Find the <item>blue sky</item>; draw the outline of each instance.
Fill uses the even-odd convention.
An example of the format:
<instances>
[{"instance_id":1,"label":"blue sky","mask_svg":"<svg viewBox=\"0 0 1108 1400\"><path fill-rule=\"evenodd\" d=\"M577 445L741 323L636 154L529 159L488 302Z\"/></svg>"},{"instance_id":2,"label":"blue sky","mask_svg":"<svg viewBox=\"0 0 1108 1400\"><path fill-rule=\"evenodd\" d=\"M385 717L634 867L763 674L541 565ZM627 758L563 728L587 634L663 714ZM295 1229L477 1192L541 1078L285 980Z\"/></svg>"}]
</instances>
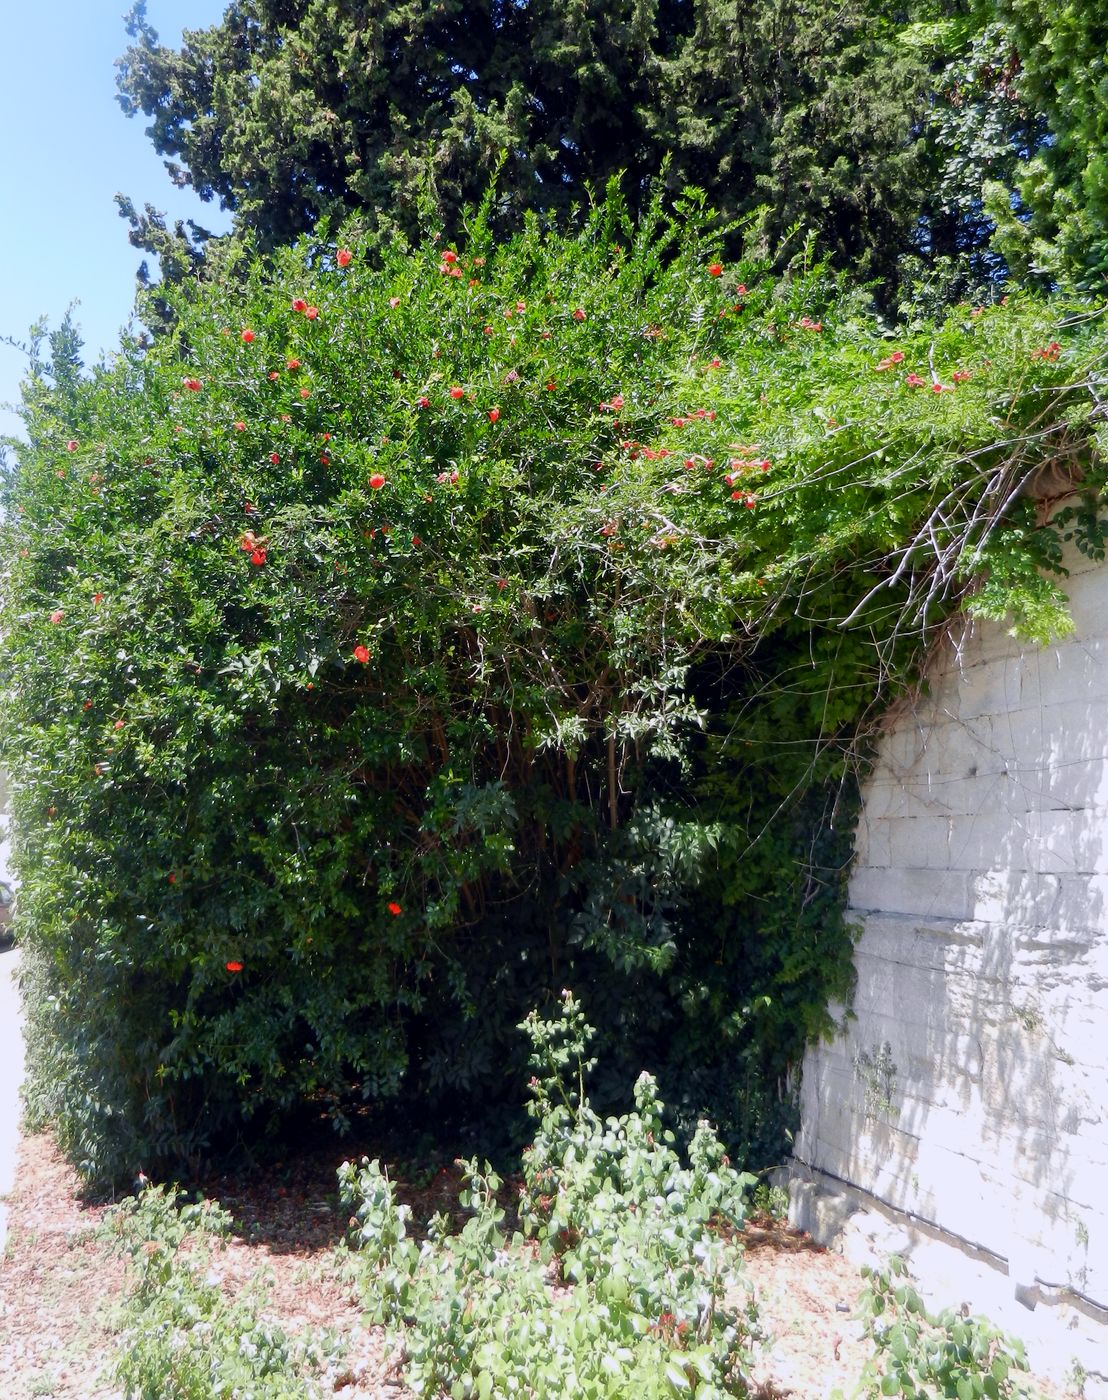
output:
<instances>
[{"instance_id":1,"label":"blue sky","mask_svg":"<svg viewBox=\"0 0 1108 1400\"><path fill-rule=\"evenodd\" d=\"M4 7L4 77L0 87L0 266L4 288L0 301L0 335L24 340L29 325L44 314L56 325L71 302L80 301L74 315L83 330L89 363L114 347L131 310L140 252L132 248L112 198L117 191L128 194L139 208L148 201L172 217L190 216L209 227L225 227L217 205L204 205L189 191L175 191L144 131L144 118L126 119L115 100L115 61L129 42L122 19L129 0L14 0ZM147 16L163 43L179 44L182 27L205 28L221 18L226 0L148 0ZM4 344L0 348L0 405L16 400L26 361L19 353ZM20 432L16 416L0 407L0 433Z\"/></svg>"}]
</instances>

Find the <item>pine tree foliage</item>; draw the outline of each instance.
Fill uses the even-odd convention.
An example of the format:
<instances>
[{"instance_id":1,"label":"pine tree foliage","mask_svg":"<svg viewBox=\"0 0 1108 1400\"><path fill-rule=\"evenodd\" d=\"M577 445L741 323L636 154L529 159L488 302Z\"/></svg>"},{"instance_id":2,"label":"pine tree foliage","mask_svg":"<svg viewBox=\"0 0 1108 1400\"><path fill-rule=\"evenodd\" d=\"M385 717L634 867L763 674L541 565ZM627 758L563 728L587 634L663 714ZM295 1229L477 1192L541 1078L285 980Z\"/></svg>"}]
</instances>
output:
<instances>
[{"instance_id":1,"label":"pine tree foliage","mask_svg":"<svg viewBox=\"0 0 1108 1400\"><path fill-rule=\"evenodd\" d=\"M151 118L150 135L176 181L233 211L236 231L250 231L264 250L286 243L326 218L337 224L356 211L372 226L416 227L420 208L433 207L451 232L465 203L479 199L502 152L500 224L516 226L524 210L559 216L622 171L633 212L660 169L674 194L690 183L704 189L724 220L760 212L771 242L798 224L816 229L827 252L865 277L891 277L899 254L912 245L927 172L919 133L926 110L930 55L902 42L901 28L881 0L851 0L843 7L816 0L778 0L757 9L717 0L577 0L573 2L386 4L381 0L233 0L220 26L187 33L180 52L160 45L139 4L129 20L134 43L119 64L123 110ZM127 208L140 245L153 247L159 230Z\"/></svg>"}]
</instances>

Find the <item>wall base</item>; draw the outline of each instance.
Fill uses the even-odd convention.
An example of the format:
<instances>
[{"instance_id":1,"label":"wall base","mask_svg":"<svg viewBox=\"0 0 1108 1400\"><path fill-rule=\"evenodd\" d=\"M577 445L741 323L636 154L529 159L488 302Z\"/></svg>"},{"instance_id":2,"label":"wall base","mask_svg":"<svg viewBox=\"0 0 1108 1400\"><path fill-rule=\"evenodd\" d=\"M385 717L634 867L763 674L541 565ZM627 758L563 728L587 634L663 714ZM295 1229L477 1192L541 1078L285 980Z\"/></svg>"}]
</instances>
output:
<instances>
[{"instance_id":1,"label":"wall base","mask_svg":"<svg viewBox=\"0 0 1108 1400\"><path fill-rule=\"evenodd\" d=\"M1020 1284L1009 1274L1009 1260L904 1211L894 1209L866 1191L797 1161L785 1170L790 1199L790 1223L841 1254L856 1266L883 1267L892 1254L903 1257L929 1309L965 1308L1024 1341L1032 1371L1074 1391L1074 1375L1084 1371L1083 1400L1108 1400L1108 1310L1066 1289Z\"/></svg>"}]
</instances>

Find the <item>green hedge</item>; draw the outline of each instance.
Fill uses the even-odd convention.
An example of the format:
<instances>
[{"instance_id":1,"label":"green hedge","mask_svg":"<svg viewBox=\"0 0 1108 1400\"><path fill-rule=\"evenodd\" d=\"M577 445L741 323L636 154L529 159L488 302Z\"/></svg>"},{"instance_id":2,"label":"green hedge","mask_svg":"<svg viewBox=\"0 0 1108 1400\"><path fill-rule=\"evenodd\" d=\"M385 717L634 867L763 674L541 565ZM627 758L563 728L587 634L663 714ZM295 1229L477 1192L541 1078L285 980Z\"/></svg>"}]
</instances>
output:
<instances>
[{"instance_id":1,"label":"green hedge","mask_svg":"<svg viewBox=\"0 0 1108 1400\"><path fill-rule=\"evenodd\" d=\"M341 250L322 234L262 264L243 252L224 286L177 290L175 332L84 374L68 324L39 346L24 400L29 443L6 476L3 760L12 775L22 940L28 969L32 1107L95 1180L183 1166L306 1103L346 1124L355 1109L401 1100L408 1111L465 1121L498 1117L524 1052L514 1025L571 984L601 1029L613 1086L648 1061L686 1119L707 1107L749 1159L780 1151L790 1068L850 980L850 937L839 908L850 843L851 759L877 706L975 576L974 606L1043 636L1064 623L1056 587L1039 572L1059 542L1012 489L1059 452L1088 464L1103 329L1033 301L956 311L945 324L897 338L819 266L774 278L756 261L720 267L694 205L630 228L613 196L568 237L537 228L495 247L477 213L464 246ZM1080 525L1088 549L1101 544L1094 510Z\"/></svg>"}]
</instances>

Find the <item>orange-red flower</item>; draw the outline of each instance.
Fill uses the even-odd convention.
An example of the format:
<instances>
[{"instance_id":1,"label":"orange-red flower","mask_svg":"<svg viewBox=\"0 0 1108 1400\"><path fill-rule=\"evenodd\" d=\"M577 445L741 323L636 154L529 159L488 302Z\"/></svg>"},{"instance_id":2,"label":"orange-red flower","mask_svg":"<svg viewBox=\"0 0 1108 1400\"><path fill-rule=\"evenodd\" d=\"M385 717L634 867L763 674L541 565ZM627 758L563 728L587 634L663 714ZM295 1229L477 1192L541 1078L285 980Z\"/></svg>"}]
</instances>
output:
<instances>
[{"instance_id":1,"label":"orange-red flower","mask_svg":"<svg viewBox=\"0 0 1108 1400\"><path fill-rule=\"evenodd\" d=\"M308 303L302 298L297 297L292 302L292 308L295 312L304 313L308 311Z\"/></svg>"},{"instance_id":2,"label":"orange-red flower","mask_svg":"<svg viewBox=\"0 0 1108 1400\"><path fill-rule=\"evenodd\" d=\"M403 913L401 904L394 901L390 901L387 906L388 912L394 916L398 916Z\"/></svg>"},{"instance_id":3,"label":"orange-red flower","mask_svg":"<svg viewBox=\"0 0 1108 1400\"><path fill-rule=\"evenodd\" d=\"M241 334L241 338L243 342L248 344L253 342L255 339L255 333L249 329L244 329Z\"/></svg>"},{"instance_id":4,"label":"orange-red flower","mask_svg":"<svg viewBox=\"0 0 1108 1400\"><path fill-rule=\"evenodd\" d=\"M339 268L345 268L352 260L353 254L345 247L338 250L336 256L336 262Z\"/></svg>"},{"instance_id":5,"label":"orange-red flower","mask_svg":"<svg viewBox=\"0 0 1108 1400\"><path fill-rule=\"evenodd\" d=\"M244 971L244 964L240 961L232 960L225 963L226 970L231 973L238 973Z\"/></svg>"},{"instance_id":6,"label":"orange-red flower","mask_svg":"<svg viewBox=\"0 0 1108 1400\"><path fill-rule=\"evenodd\" d=\"M454 386L449 390L451 399L459 400L464 397L464 389L459 386Z\"/></svg>"},{"instance_id":7,"label":"orange-red flower","mask_svg":"<svg viewBox=\"0 0 1108 1400\"><path fill-rule=\"evenodd\" d=\"M365 664L371 659L371 651L363 644L358 644L353 650L354 659L360 663Z\"/></svg>"},{"instance_id":8,"label":"orange-red flower","mask_svg":"<svg viewBox=\"0 0 1108 1400\"><path fill-rule=\"evenodd\" d=\"M722 276L723 268L721 263L716 262L709 265L708 270L710 276L717 277Z\"/></svg>"},{"instance_id":9,"label":"orange-red flower","mask_svg":"<svg viewBox=\"0 0 1108 1400\"><path fill-rule=\"evenodd\" d=\"M183 379L183 387L188 390L194 392L200 391L202 387L201 380L191 377L187 377Z\"/></svg>"},{"instance_id":10,"label":"orange-red flower","mask_svg":"<svg viewBox=\"0 0 1108 1400\"><path fill-rule=\"evenodd\" d=\"M377 472L372 474L369 479L369 484L372 489L377 490L383 487L386 483L386 477L381 473Z\"/></svg>"}]
</instances>

